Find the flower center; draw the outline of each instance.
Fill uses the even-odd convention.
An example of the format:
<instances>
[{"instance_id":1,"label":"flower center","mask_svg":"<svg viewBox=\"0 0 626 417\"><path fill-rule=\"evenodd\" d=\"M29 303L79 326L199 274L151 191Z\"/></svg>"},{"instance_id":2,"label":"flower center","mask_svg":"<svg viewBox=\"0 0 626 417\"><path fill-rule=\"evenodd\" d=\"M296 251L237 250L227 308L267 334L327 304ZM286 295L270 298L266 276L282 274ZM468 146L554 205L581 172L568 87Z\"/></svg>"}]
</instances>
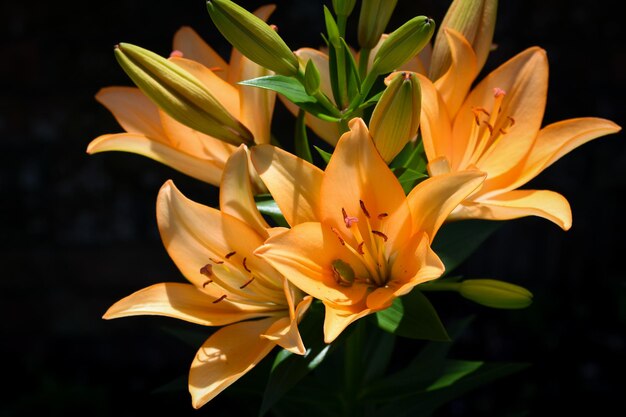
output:
<instances>
[{"instance_id":1,"label":"flower center","mask_svg":"<svg viewBox=\"0 0 626 417\"><path fill-rule=\"evenodd\" d=\"M377 229L382 225L382 221L389 215L385 213L380 213L373 219L363 201L359 200L361 211L361 217L349 215L343 207L342 214L345 225L345 229L341 231L332 228L342 245L362 260L368 272L368 276L364 277L355 276L353 269L345 261L338 259L333 262L332 267L333 275L338 284L342 286L350 286L355 282L361 282L369 285L380 286L385 286L389 279L389 266L385 250L385 244L389 238L381 231ZM343 234L351 235L354 239L345 239ZM365 225L360 229L359 224Z\"/></svg>"},{"instance_id":2,"label":"flower center","mask_svg":"<svg viewBox=\"0 0 626 417\"><path fill-rule=\"evenodd\" d=\"M494 101L492 108L490 112L486 109L482 107L476 107L472 109L474 116L474 121L465 155L460 166L465 167L476 164L481 159L487 157L493 150L498 142L508 133L508 129L514 125L515 121L512 117L501 112L502 105L506 92L502 89L497 87L493 89Z\"/></svg>"}]
</instances>

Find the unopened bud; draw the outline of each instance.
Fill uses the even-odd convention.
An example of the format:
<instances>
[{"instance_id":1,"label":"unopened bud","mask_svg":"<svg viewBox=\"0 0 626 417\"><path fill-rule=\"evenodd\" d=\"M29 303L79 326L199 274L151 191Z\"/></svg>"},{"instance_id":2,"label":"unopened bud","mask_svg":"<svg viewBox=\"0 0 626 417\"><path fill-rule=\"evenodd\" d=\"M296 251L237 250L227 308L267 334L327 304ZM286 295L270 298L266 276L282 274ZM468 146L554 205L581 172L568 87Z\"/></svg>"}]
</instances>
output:
<instances>
[{"instance_id":1,"label":"unopened bud","mask_svg":"<svg viewBox=\"0 0 626 417\"><path fill-rule=\"evenodd\" d=\"M533 294L525 288L510 283L489 279L471 279L460 282L459 292L463 297L485 306L494 308L507 309L519 309L527 307L532 303Z\"/></svg>"},{"instance_id":2,"label":"unopened bud","mask_svg":"<svg viewBox=\"0 0 626 417\"><path fill-rule=\"evenodd\" d=\"M228 41L245 56L254 62L281 75L291 76L297 74L299 67L298 59L274 29L261 19L229 0L212 0L207 2L207 7L210 17L217 28Z\"/></svg>"},{"instance_id":3,"label":"unopened bud","mask_svg":"<svg viewBox=\"0 0 626 417\"><path fill-rule=\"evenodd\" d=\"M434 81L441 77L447 70L451 63L451 52L443 29L450 28L462 34L472 46L477 57L478 71L482 68L491 49L496 20L498 0L454 0L448 10L441 24L435 40L429 73L429 78Z\"/></svg>"},{"instance_id":4,"label":"unopened bud","mask_svg":"<svg viewBox=\"0 0 626 417\"><path fill-rule=\"evenodd\" d=\"M336 15L341 16L348 16L351 14L354 7L356 3L356 0L332 0L333 7Z\"/></svg>"},{"instance_id":5,"label":"unopened bud","mask_svg":"<svg viewBox=\"0 0 626 417\"><path fill-rule=\"evenodd\" d=\"M381 36L384 32L398 1L396 0L363 0L361 6L358 28L358 41L360 46L365 49L372 49L378 42Z\"/></svg>"},{"instance_id":6,"label":"unopened bud","mask_svg":"<svg viewBox=\"0 0 626 417\"><path fill-rule=\"evenodd\" d=\"M430 40L435 30L435 24L433 19L423 16L417 16L407 22L393 32L387 37L378 50L374 59L371 71L377 74L381 74L390 73L401 66L416 55Z\"/></svg>"},{"instance_id":7,"label":"unopened bud","mask_svg":"<svg viewBox=\"0 0 626 417\"><path fill-rule=\"evenodd\" d=\"M375 108L371 117L369 129L378 150L384 160L388 163L396 156L409 141L417 135L420 120L421 104L421 93L420 84L414 72L397 72L388 77L389 82Z\"/></svg>"},{"instance_id":8,"label":"unopened bud","mask_svg":"<svg viewBox=\"0 0 626 417\"><path fill-rule=\"evenodd\" d=\"M171 61L143 48L128 43L121 43L115 47L115 55L118 62L137 87L170 116L186 126L234 145L238 145L242 143L253 144L253 137L249 130L229 113L196 77Z\"/></svg>"},{"instance_id":9,"label":"unopened bud","mask_svg":"<svg viewBox=\"0 0 626 417\"><path fill-rule=\"evenodd\" d=\"M315 96L319 92L321 80L321 77L319 71L312 60L309 60L306 65L305 69L304 78L304 85L306 93L311 96Z\"/></svg>"}]
</instances>

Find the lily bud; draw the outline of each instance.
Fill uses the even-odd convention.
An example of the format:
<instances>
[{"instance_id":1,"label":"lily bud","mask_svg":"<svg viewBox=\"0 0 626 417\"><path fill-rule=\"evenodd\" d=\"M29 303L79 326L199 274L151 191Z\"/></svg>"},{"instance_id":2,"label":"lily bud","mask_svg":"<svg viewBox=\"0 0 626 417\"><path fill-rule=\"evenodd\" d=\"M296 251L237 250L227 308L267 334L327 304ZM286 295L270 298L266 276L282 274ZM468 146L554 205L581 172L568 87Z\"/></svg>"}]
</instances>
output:
<instances>
[{"instance_id":1,"label":"lily bud","mask_svg":"<svg viewBox=\"0 0 626 417\"><path fill-rule=\"evenodd\" d=\"M348 16L351 14L354 7L356 3L356 0L332 0L333 7L336 15L341 16Z\"/></svg>"},{"instance_id":2,"label":"lily bud","mask_svg":"<svg viewBox=\"0 0 626 417\"><path fill-rule=\"evenodd\" d=\"M377 44L385 30L398 1L396 0L363 0L361 6L358 28L358 41L360 46L365 49L371 49Z\"/></svg>"},{"instance_id":3,"label":"lily bud","mask_svg":"<svg viewBox=\"0 0 626 417\"><path fill-rule=\"evenodd\" d=\"M306 65L305 69L304 78L304 85L306 93L311 96L315 96L319 92L321 81L321 77L319 71L312 60L309 60Z\"/></svg>"},{"instance_id":4,"label":"lily bud","mask_svg":"<svg viewBox=\"0 0 626 417\"><path fill-rule=\"evenodd\" d=\"M182 68L170 61L146 49L128 43L121 43L116 46L114 51L116 59L126 73L142 92L170 116L186 126L234 145L238 145L242 143L253 144L253 137L249 130L229 113L198 79Z\"/></svg>"},{"instance_id":5,"label":"lily bud","mask_svg":"<svg viewBox=\"0 0 626 417\"><path fill-rule=\"evenodd\" d=\"M397 72L388 77L389 82L374 110L370 120L370 133L379 152L385 161L389 163L417 133L420 121L421 103L421 93L420 84L414 72Z\"/></svg>"},{"instance_id":6,"label":"lily bud","mask_svg":"<svg viewBox=\"0 0 626 417\"><path fill-rule=\"evenodd\" d=\"M417 16L407 22L393 32L387 37L378 50L374 59L371 71L377 74L383 74L391 72L398 68L414 56L430 41L435 29L435 24L433 19L423 16Z\"/></svg>"},{"instance_id":7,"label":"lily bud","mask_svg":"<svg viewBox=\"0 0 626 417\"><path fill-rule=\"evenodd\" d=\"M512 284L496 280L488 279L471 279L460 282L459 292L462 296L477 303L488 307L506 309L519 309L527 307L532 303L532 293L525 288Z\"/></svg>"},{"instance_id":8,"label":"lily bud","mask_svg":"<svg viewBox=\"0 0 626 417\"><path fill-rule=\"evenodd\" d=\"M477 56L478 71L480 71L485 63L491 49L496 20L498 0L454 0L446 13L435 40L429 73L429 78L434 81L441 77L447 70L451 63L451 52L443 28L450 28L460 32L472 46Z\"/></svg>"},{"instance_id":9,"label":"lily bud","mask_svg":"<svg viewBox=\"0 0 626 417\"><path fill-rule=\"evenodd\" d=\"M274 29L261 19L229 0L209 0L206 5L211 19L223 36L238 50L245 56L254 62L281 75L292 76L298 72L299 64L298 59Z\"/></svg>"}]
</instances>

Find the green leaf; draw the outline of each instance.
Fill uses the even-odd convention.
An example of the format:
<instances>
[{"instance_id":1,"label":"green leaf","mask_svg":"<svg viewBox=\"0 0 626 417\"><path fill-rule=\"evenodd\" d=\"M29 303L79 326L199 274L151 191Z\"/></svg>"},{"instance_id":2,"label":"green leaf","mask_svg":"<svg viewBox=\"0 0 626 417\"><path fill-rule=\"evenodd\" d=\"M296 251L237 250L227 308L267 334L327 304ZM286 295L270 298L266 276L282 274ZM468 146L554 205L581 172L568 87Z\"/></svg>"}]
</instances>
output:
<instances>
[{"instance_id":1,"label":"green leaf","mask_svg":"<svg viewBox=\"0 0 626 417\"><path fill-rule=\"evenodd\" d=\"M448 274L464 261L494 232L501 226L501 222L482 220L466 220L455 222L447 223L440 229L435 238L432 247L443 262L446 268L446 274Z\"/></svg>"},{"instance_id":2,"label":"green leaf","mask_svg":"<svg viewBox=\"0 0 626 417\"><path fill-rule=\"evenodd\" d=\"M263 194L255 196L256 206L260 213L267 216L275 222L278 226L285 227L289 227L289 225L282 214L278 206L270 194Z\"/></svg>"},{"instance_id":3,"label":"green leaf","mask_svg":"<svg viewBox=\"0 0 626 417\"><path fill-rule=\"evenodd\" d=\"M396 175L406 195L410 192L413 188L422 181L428 178L428 175L424 174L423 172L419 172L409 168L400 167L396 168L392 168L392 172Z\"/></svg>"},{"instance_id":4,"label":"green leaf","mask_svg":"<svg viewBox=\"0 0 626 417\"><path fill-rule=\"evenodd\" d=\"M427 298L419 290L413 290L408 294L400 298L396 298L391 306L386 309L376 313L377 320L379 327L393 334L404 337L415 339L420 339L440 341L451 341L434 308Z\"/></svg>"},{"instance_id":5,"label":"green leaf","mask_svg":"<svg viewBox=\"0 0 626 417\"><path fill-rule=\"evenodd\" d=\"M354 97L360 94L361 79L359 75L358 67L349 47L343 38L340 38L341 43L343 52L345 56L345 65L344 69L346 73L347 84L348 92L348 97L349 101Z\"/></svg>"},{"instance_id":6,"label":"green leaf","mask_svg":"<svg viewBox=\"0 0 626 417\"><path fill-rule=\"evenodd\" d=\"M385 374L394 350L396 337L392 333L377 331L372 331L368 333L368 338L364 348L363 357L366 358L366 363L363 378L363 382L373 381Z\"/></svg>"},{"instance_id":7,"label":"green leaf","mask_svg":"<svg viewBox=\"0 0 626 417\"><path fill-rule=\"evenodd\" d=\"M415 171L426 174L427 170L426 171L427 160L426 158L422 140L417 140L408 142L396 157L391 161L390 166L392 168L409 168Z\"/></svg>"},{"instance_id":8,"label":"green leaf","mask_svg":"<svg viewBox=\"0 0 626 417\"><path fill-rule=\"evenodd\" d=\"M305 114L304 110L300 109L298 115L296 122L295 133L295 152L298 157L305 160L310 163L313 163L313 159L311 153L307 134L306 129L305 118Z\"/></svg>"},{"instance_id":9,"label":"green leaf","mask_svg":"<svg viewBox=\"0 0 626 417\"><path fill-rule=\"evenodd\" d=\"M329 153L314 145L313 146L320 155L326 164L329 162L332 155L332 153Z\"/></svg>"},{"instance_id":10,"label":"green leaf","mask_svg":"<svg viewBox=\"0 0 626 417\"><path fill-rule=\"evenodd\" d=\"M295 385L311 371L321 363L334 346L326 344L323 339L322 325L323 321L323 309L321 303L315 301L308 310L299 326L300 333L307 350L304 356L296 355L284 350L277 355L264 393L259 415L264 415L275 404Z\"/></svg>"},{"instance_id":11,"label":"green leaf","mask_svg":"<svg viewBox=\"0 0 626 417\"><path fill-rule=\"evenodd\" d=\"M248 80L240 81L239 84L272 90L283 95L295 104L312 103L316 102L315 98L307 94L303 86L297 79L290 77L279 75L269 75Z\"/></svg>"}]
</instances>

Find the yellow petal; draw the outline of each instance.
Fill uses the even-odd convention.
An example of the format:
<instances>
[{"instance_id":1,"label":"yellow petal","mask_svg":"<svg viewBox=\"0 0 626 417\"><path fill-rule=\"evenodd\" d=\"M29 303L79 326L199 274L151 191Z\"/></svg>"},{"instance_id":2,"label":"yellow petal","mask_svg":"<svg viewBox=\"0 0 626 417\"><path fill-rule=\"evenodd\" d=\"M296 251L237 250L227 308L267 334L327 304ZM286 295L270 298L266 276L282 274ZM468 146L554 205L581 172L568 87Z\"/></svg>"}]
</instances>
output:
<instances>
[{"instance_id":1,"label":"yellow petal","mask_svg":"<svg viewBox=\"0 0 626 417\"><path fill-rule=\"evenodd\" d=\"M342 246L336 235L327 227L319 223L307 222L295 226L287 232L271 237L254 253L268 262L296 287L318 299L331 302L336 304L349 305L361 302L367 290L365 285L354 285L347 287L338 284L332 274L331 266L333 261L340 259L349 264L353 269L356 276L369 276L361 260Z\"/></svg>"},{"instance_id":2,"label":"yellow petal","mask_svg":"<svg viewBox=\"0 0 626 417\"><path fill-rule=\"evenodd\" d=\"M383 213L392 215L398 210L404 210L405 194L399 182L382 158L376 149L365 124L361 118L354 118L349 123L350 131L341 137L325 171L321 189L321 221L342 231L346 228L343 216L342 209L350 216L358 217L362 215L361 200L365 205L366 209L374 218ZM366 222L359 222L358 226L364 236L369 235ZM393 232L403 233L408 231L397 230ZM398 222L403 221L404 217L400 216Z\"/></svg>"},{"instance_id":3,"label":"yellow petal","mask_svg":"<svg viewBox=\"0 0 626 417\"><path fill-rule=\"evenodd\" d=\"M200 158L196 155L190 155L172 147L139 134L121 133L123 134L105 135L101 136L93 140L88 146L87 151L90 154L108 151L118 151L129 152L145 156L159 162L169 166L181 172L205 182L215 185L219 185L222 173L223 166L223 162L219 161Z\"/></svg>"},{"instance_id":4,"label":"yellow petal","mask_svg":"<svg viewBox=\"0 0 626 417\"><path fill-rule=\"evenodd\" d=\"M206 67L212 69L221 79L226 79L228 72L228 65L224 59L199 36L191 27L183 26L175 33L173 41L173 49L183 53L183 57L200 63Z\"/></svg>"},{"instance_id":5,"label":"yellow petal","mask_svg":"<svg viewBox=\"0 0 626 417\"><path fill-rule=\"evenodd\" d=\"M248 150L245 145L241 145L228 160L224 169L221 183L220 196L220 208L222 212L230 215L239 219L255 230L259 236L268 237L268 234L266 230L269 226L257 209L252 190L252 185L250 180Z\"/></svg>"},{"instance_id":6,"label":"yellow petal","mask_svg":"<svg viewBox=\"0 0 626 417\"><path fill-rule=\"evenodd\" d=\"M464 150L453 147L452 136L451 122L446 105L434 84L429 79L422 75L418 75L420 82L422 98L420 124L420 128L425 152L428 160L431 161L441 157L445 157L451 159L458 153L463 154Z\"/></svg>"},{"instance_id":7,"label":"yellow petal","mask_svg":"<svg viewBox=\"0 0 626 417\"><path fill-rule=\"evenodd\" d=\"M325 306L324 335L324 341L327 343L332 343L339 335L343 331L353 322L371 313L372 311L364 306L355 306L343 308L339 308L332 303L324 302Z\"/></svg>"},{"instance_id":8,"label":"yellow petal","mask_svg":"<svg viewBox=\"0 0 626 417\"><path fill-rule=\"evenodd\" d=\"M191 394L193 407L197 409L205 404L249 371L267 355L275 345L267 339L260 337L275 320L273 317L267 319L238 323L220 329L210 337L197 352L192 363L189 375L189 390Z\"/></svg>"},{"instance_id":9,"label":"yellow petal","mask_svg":"<svg viewBox=\"0 0 626 417\"><path fill-rule=\"evenodd\" d=\"M287 222L292 226L304 222L318 220L320 191L323 175L323 171L311 164L279 148L269 145L254 146L251 152L251 158L257 172L274 198Z\"/></svg>"},{"instance_id":10,"label":"yellow petal","mask_svg":"<svg viewBox=\"0 0 626 417\"><path fill-rule=\"evenodd\" d=\"M440 93L447 107L449 117L453 119L464 100L472 84L478 73L476 56L469 42L464 38L462 34L450 28L443 29L450 48L452 62L447 72L436 81L435 85Z\"/></svg>"},{"instance_id":11,"label":"yellow petal","mask_svg":"<svg viewBox=\"0 0 626 417\"><path fill-rule=\"evenodd\" d=\"M521 170L521 174L515 183L511 184L512 188L516 188L528 182L542 171L566 154L585 143L602 136L620 131L621 127L608 120L599 118L577 118L559 122L546 126L541 130L531 151Z\"/></svg>"},{"instance_id":12,"label":"yellow petal","mask_svg":"<svg viewBox=\"0 0 626 417\"><path fill-rule=\"evenodd\" d=\"M109 110L114 116L118 122L126 132L140 134L162 142L168 142L165 133L161 127L160 119L156 105L141 92L138 88L130 87L108 87L102 89L96 94L95 98Z\"/></svg>"},{"instance_id":13,"label":"yellow petal","mask_svg":"<svg viewBox=\"0 0 626 417\"><path fill-rule=\"evenodd\" d=\"M425 232L432 242L439 228L448 216L464 199L481 185L485 178L485 174L476 170L434 176L418 184L407 196L407 201L410 208L413 220L413 233Z\"/></svg>"},{"instance_id":14,"label":"yellow petal","mask_svg":"<svg viewBox=\"0 0 626 417\"><path fill-rule=\"evenodd\" d=\"M222 79L208 68L197 62L188 59L174 57L169 60L188 72L193 76L198 79L217 100L234 118L238 119L240 115L239 91L235 87Z\"/></svg>"},{"instance_id":15,"label":"yellow petal","mask_svg":"<svg viewBox=\"0 0 626 417\"><path fill-rule=\"evenodd\" d=\"M117 302L107 310L103 318L108 319L144 315L156 315L170 317L206 326L221 326L244 320L272 315L266 309L260 308L255 311L249 308L241 309L237 304L224 302L214 304L215 298L209 296L191 284L173 283L160 283L140 290Z\"/></svg>"},{"instance_id":16,"label":"yellow petal","mask_svg":"<svg viewBox=\"0 0 626 417\"><path fill-rule=\"evenodd\" d=\"M483 154L477 163L478 168L486 172L492 178L507 172L524 158L533 145L543 117L546 102L548 78L548 65L545 51L537 47L528 49L517 55L489 74L469 95L459 111L454 123L453 132L454 148L467 150L462 161L454 154L451 163L453 170L464 169L475 145L470 142L471 131L475 125L475 115L472 109L483 108L489 112L494 102L494 89L498 88L506 91L498 117L503 120L508 117L514 118L515 124L506 128L507 132ZM499 126L495 126L496 132Z\"/></svg>"},{"instance_id":17,"label":"yellow petal","mask_svg":"<svg viewBox=\"0 0 626 417\"><path fill-rule=\"evenodd\" d=\"M490 220L508 220L532 215L545 218L553 222L565 230L570 229L572 222L571 209L566 199L560 194L545 190L514 190L473 203L461 206L458 211L452 214L451 219L459 219L478 218Z\"/></svg>"}]
</instances>

